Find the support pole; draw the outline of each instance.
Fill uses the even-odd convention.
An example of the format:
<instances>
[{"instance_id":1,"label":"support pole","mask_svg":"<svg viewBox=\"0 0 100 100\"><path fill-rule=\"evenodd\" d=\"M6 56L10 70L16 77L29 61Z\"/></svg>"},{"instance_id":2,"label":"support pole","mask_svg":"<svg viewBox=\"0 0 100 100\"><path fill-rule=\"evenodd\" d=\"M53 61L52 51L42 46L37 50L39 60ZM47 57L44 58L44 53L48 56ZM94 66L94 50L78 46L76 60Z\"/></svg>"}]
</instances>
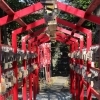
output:
<instances>
[{"instance_id":1,"label":"support pole","mask_svg":"<svg viewBox=\"0 0 100 100\"><path fill-rule=\"evenodd\" d=\"M14 52L16 55L17 51L17 37L12 31L12 48L14 48ZM18 81L15 82L17 83L14 84L13 91L13 100L18 100ZM18 72L16 71L18 71L17 66L17 61L13 61L13 68L15 75L16 79L17 81L17 77Z\"/></svg>"},{"instance_id":2,"label":"support pole","mask_svg":"<svg viewBox=\"0 0 100 100\"><path fill-rule=\"evenodd\" d=\"M77 76L76 81L76 100L80 100L80 75L76 73L76 78Z\"/></svg>"},{"instance_id":3,"label":"support pole","mask_svg":"<svg viewBox=\"0 0 100 100\"><path fill-rule=\"evenodd\" d=\"M80 97L80 100L84 100L84 86L82 72L80 76L79 74L80 80L80 92L79 90L80 94L78 95L80 95L79 99ZM80 68L84 67L83 66L83 60L81 59L79 59ZM84 45L82 45L82 47L80 49L80 53L82 53L82 50ZM84 43L83 42L83 44L84 44ZM81 68L81 70L82 70L82 69Z\"/></svg>"},{"instance_id":4,"label":"support pole","mask_svg":"<svg viewBox=\"0 0 100 100\"><path fill-rule=\"evenodd\" d=\"M29 76L29 99L32 100L33 97L32 92L33 92L32 88L32 84L33 80L32 82L33 78L33 76L32 78L33 74L32 72ZM33 51L31 49L31 44L28 40L28 48L29 52ZM30 64L34 62L31 61L34 59L29 59L28 63ZM33 66L32 65L32 67L33 67Z\"/></svg>"},{"instance_id":5,"label":"support pole","mask_svg":"<svg viewBox=\"0 0 100 100\"><path fill-rule=\"evenodd\" d=\"M80 75L79 74L80 80L80 86L79 97L80 99L78 100L84 100L84 94L83 81L83 77Z\"/></svg>"},{"instance_id":6,"label":"support pole","mask_svg":"<svg viewBox=\"0 0 100 100\"><path fill-rule=\"evenodd\" d=\"M26 80L26 76L23 80L23 85L22 90L23 100L27 100L27 87ZM26 68L26 60L24 59L23 61L23 65L26 70L25 66Z\"/></svg>"},{"instance_id":7,"label":"support pole","mask_svg":"<svg viewBox=\"0 0 100 100\"><path fill-rule=\"evenodd\" d=\"M70 69L70 93L72 93L72 69Z\"/></svg>"},{"instance_id":8,"label":"support pole","mask_svg":"<svg viewBox=\"0 0 100 100\"><path fill-rule=\"evenodd\" d=\"M91 88L89 83L87 81L87 100L92 100Z\"/></svg>"},{"instance_id":9,"label":"support pole","mask_svg":"<svg viewBox=\"0 0 100 100\"><path fill-rule=\"evenodd\" d=\"M35 79L36 75L35 77L35 70L33 73L33 100L36 100L36 77Z\"/></svg>"},{"instance_id":10,"label":"support pole","mask_svg":"<svg viewBox=\"0 0 100 100\"><path fill-rule=\"evenodd\" d=\"M1 76L2 72L1 74L2 69L1 62L1 58L0 61L0 86L1 84ZM0 59L1 57L1 26L0 28ZM0 94L0 100L2 100L2 96Z\"/></svg>"},{"instance_id":11,"label":"support pole","mask_svg":"<svg viewBox=\"0 0 100 100\"><path fill-rule=\"evenodd\" d=\"M75 98L75 79L74 81L75 75L74 74L74 70L72 70L72 96L74 100Z\"/></svg>"},{"instance_id":12,"label":"support pole","mask_svg":"<svg viewBox=\"0 0 100 100\"><path fill-rule=\"evenodd\" d=\"M32 100L32 74L30 74L29 77L29 100Z\"/></svg>"},{"instance_id":13,"label":"support pole","mask_svg":"<svg viewBox=\"0 0 100 100\"><path fill-rule=\"evenodd\" d=\"M23 100L27 100L27 87L26 80L27 80L25 76L23 80L23 85L22 90ZM22 51L23 49L26 54L26 44L24 40L22 40ZM24 69L25 71L27 69L26 60L27 59L23 59L23 63Z\"/></svg>"}]
</instances>

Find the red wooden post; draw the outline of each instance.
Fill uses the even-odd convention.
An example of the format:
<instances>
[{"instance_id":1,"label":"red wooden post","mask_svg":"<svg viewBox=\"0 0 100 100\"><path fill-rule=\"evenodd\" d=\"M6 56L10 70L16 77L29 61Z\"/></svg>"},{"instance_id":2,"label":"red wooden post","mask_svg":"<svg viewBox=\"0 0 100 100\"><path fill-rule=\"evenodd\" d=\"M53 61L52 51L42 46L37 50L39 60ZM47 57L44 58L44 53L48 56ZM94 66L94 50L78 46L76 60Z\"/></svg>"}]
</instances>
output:
<instances>
[{"instance_id":1,"label":"red wooden post","mask_svg":"<svg viewBox=\"0 0 100 100\"><path fill-rule=\"evenodd\" d=\"M39 92L39 70L38 67L35 71L36 79L36 94L40 93Z\"/></svg>"},{"instance_id":2,"label":"red wooden post","mask_svg":"<svg viewBox=\"0 0 100 100\"><path fill-rule=\"evenodd\" d=\"M34 86L33 84L34 96L34 100L36 100L36 96L39 92L39 69L38 58L39 55L37 55L37 58L34 59L34 63L38 66L37 67L34 71L34 77L33 75L34 79L33 78L34 81L33 82ZM38 45L36 45L36 53L38 54ZM37 40L37 39L36 38L36 40Z\"/></svg>"},{"instance_id":3,"label":"red wooden post","mask_svg":"<svg viewBox=\"0 0 100 100\"><path fill-rule=\"evenodd\" d=\"M32 95L32 74L33 76L32 72L29 76L29 99L32 100L33 96Z\"/></svg>"},{"instance_id":4,"label":"red wooden post","mask_svg":"<svg viewBox=\"0 0 100 100\"><path fill-rule=\"evenodd\" d=\"M75 100L79 100L79 95L80 83L79 85L80 79L78 78L80 78L78 73L76 71L74 75L75 77ZM75 58L75 65L79 64L79 59L77 58ZM77 46L77 48L76 51L78 48ZM76 65L75 67L77 67Z\"/></svg>"},{"instance_id":5,"label":"red wooden post","mask_svg":"<svg viewBox=\"0 0 100 100\"><path fill-rule=\"evenodd\" d=\"M36 100L36 77L35 79L36 75L35 77L35 70L33 73L33 100Z\"/></svg>"},{"instance_id":6,"label":"red wooden post","mask_svg":"<svg viewBox=\"0 0 100 100\"><path fill-rule=\"evenodd\" d=\"M2 63L1 59L0 60L0 83L1 85L1 80L2 70L1 61ZM1 58L1 26L0 28L0 58ZM2 100L2 96L0 94L0 100Z\"/></svg>"},{"instance_id":7,"label":"red wooden post","mask_svg":"<svg viewBox=\"0 0 100 100\"><path fill-rule=\"evenodd\" d=\"M77 78L76 80L77 76L76 78L76 73L75 71L74 76L75 81L73 82L75 82L74 87L75 90L74 91L75 96L74 99L76 100L77 92L77 86L76 88L77 82Z\"/></svg>"},{"instance_id":8,"label":"red wooden post","mask_svg":"<svg viewBox=\"0 0 100 100\"><path fill-rule=\"evenodd\" d=\"M84 86L83 82L83 78L80 74L79 78L80 76L80 86L79 97L80 99L78 100L84 100L84 91L83 84Z\"/></svg>"},{"instance_id":9,"label":"red wooden post","mask_svg":"<svg viewBox=\"0 0 100 100\"><path fill-rule=\"evenodd\" d=\"M37 78L37 95L39 92L39 69L40 71L39 67L40 69L39 64L39 60L38 56L39 58L38 46L37 46L36 50L37 56L36 60L37 66L36 72Z\"/></svg>"},{"instance_id":10,"label":"red wooden post","mask_svg":"<svg viewBox=\"0 0 100 100\"><path fill-rule=\"evenodd\" d=\"M29 84L28 90L29 88L29 100L33 100L33 89L32 85L33 79L33 73L30 73L28 77L29 81L29 82L28 86Z\"/></svg>"},{"instance_id":11,"label":"red wooden post","mask_svg":"<svg viewBox=\"0 0 100 100\"><path fill-rule=\"evenodd\" d=\"M84 86L83 79L82 75L79 75L80 79L80 92L79 90L80 94L80 98L79 96L80 100L84 100L84 88L83 84ZM83 60L81 59L79 59L80 61L79 60L80 68L83 68L81 67L83 64ZM80 47L80 53L82 53L82 48L83 50L84 45L83 45L81 46ZM81 43L83 44L85 43Z\"/></svg>"},{"instance_id":12,"label":"red wooden post","mask_svg":"<svg viewBox=\"0 0 100 100\"><path fill-rule=\"evenodd\" d=\"M90 87L91 87L89 83L87 81L87 100L92 100L92 96ZM88 48L87 49L87 53L89 51L92 44L92 34L91 31L89 35L89 33L87 33L88 35L87 39L91 40L87 42ZM88 61L87 59L87 74L89 74L90 73L91 61Z\"/></svg>"},{"instance_id":13,"label":"red wooden post","mask_svg":"<svg viewBox=\"0 0 100 100\"><path fill-rule=\"evenodd\" d=\"M35 87L35 81L37 81L35 80L35 70L33 71L33 73L32 73L32 92L33 92L33 96L32 97L33 97L33 100L35 100L36 99L36 87ZM32 43L34 41L34 38L32 38L32 40L31 39L30 40L28 40L28 47L30 51L36 52L34 51L34 46L32 45ZM32 59L32 63L35 63L35 59L34 58ZM30 98L31 98L31 94L30 94ZM31 89L30 89L30 92L31 92ZM31 45L32 45L32 46ZM30 80L31 81L31 80ZM31 83L30 84L31 84ZM30 87L31 88L31 87Z\"/></svg>"},{"instance_id":14,"label":"red wooden post","mask_svg":"<svg viewBox=\"0 0 100 100\"><path fill-rule=\"evenodd\" d=\"M70 69L70 93L72 93L72 69Z\"/></svg>"},{"instance_id":15,"label":"red wooden post","mask_svg":"<svg viewBox=\"0 0 100 100\"><path fill-rule=\"evenodd\" d=\"M73 73L71 67L70 69L70 93L72 93L73 87L72 89L73 79ZM73 51L72 45L73 43L70 45L70 53L74 52ZM73 60L72 59L74 58L70 58L70 63L73 64Z\"/></svg>"},{"instance_id":16,"label":"red wooden post","mask_svg":"<svg viewBox=\"0 0 100 100\"><path fill-rule=\"evenodd\" d=\"M72 93L72 69L70 67L70 93ZM70 45L70 53L72 53L73 52L72 47L72 45ZM72 59L74 58L70 58L70 62L72 65L73 61Z\"/></svg>"},{"instance_id":17,"label":"red wooden post","mask_svg":"<svg viewBox=\"0 0 100 100\"><path fill-rule=\"evenodd\" d=\"M23 99L27 99L27 83L26 81L28 78L26 79L25 77L23 80L23 85L24 83L23 88L23 95L25 95L26 93L26 96L23 96ZM26 54L26 42L30 36L31 35L25 35L27 36L22 37L22 51L23 49ZM29 77L29 94L30 92L29 96L30 100L32 99L32 78L30 73ZM27 66L26 68L27 65L26 64L26 59L24 59L23 62L24 69L26 70ZM29 44L29 48L28 46L29 54L31 51L30 42ZM29 57L28 62L30 65L31 63L31 59Z\"/></svg>"},{"instance_id":18,"label":"red wooden post","mask_svg":"<svg viewBox=\"0 0 100 100\"><path fill-rule=\"evenodd\" d=\"M34 100L36 100L36 96L38 92L38 68L34 70L33 79L33 96Z\"/></svg>"},{"instance_id":19,"label":"red wooden post","mask_svg":"<svg viewBox=\"0 0 100 100\"><path fill-rule=\"evenodd\" d=\"M1 63L0 65L0 85L1 83ZM2 96L0 94L0 100L2 100ZM1 47L1 46L0 45L0 47Z\"/></svg>"},{"instance_id":20,"label":"red wooden post","mask_svg":"<svg viewBox=\"0 0 100 100\"><path fill-rule=\"evenodd\" d=\"M91 86L90 86L90 83L87 82L87 100L92 100ZM87 64L87 68L88 70L90 69L91 65L89 61L87 61L89 63ZM87 74L90 72L87 72ZM89 69L88 69L89 68Z\"/></svg>"},{"instance_id":21,"label":"red wooden post","mask_svg":"<svg viewBox=\"0 0 100 100\"><path fill-rule=\"evenodd\" d=\"M76 94L76 99L74 100L79 100L78 89L79 86L78 83L79 78L78 80L78 74L76 73L75 77L76 75L76 84L75 88L76 86L75 90Z\"/></svg>"},{"instance_id":22,"label":"red wooden post","mask_svg":"<svg viewBox=\"0 0 100 100\"><path fill-rule=\"evenodd\" d=\"M76 85L75 81L76 83L76 78L75 80L76 76L75 74L76 74L74 70L72 70L73 74L72 87L72 89L73 93L72 91L73 95L73 99L75 99L76 95L76 90L75 89Z\"/></svg>"},{"instance_id":23,"label":"red wooden post","mask_svg":"<svg viewBox=\"0 0 100 100\"><path fill-rule=\"evenodd\" d=\"M23 100L27 100L27 86L26 82L27 80L25 76L23 80L23 85L22 90ZM22 37L22 51L23 49L26 54L26 43L24 42L26 42L24 37L23 39ZM26 59L23 59L23 63L24 69L25 71L27 67L26 63Z\"/></svg>"},{"instance_id":24,"label":"red wooden post","mask_svg":"<svg viewBox=\"0 0 100 100\"><path fill-rule=\"evenodd\" d=\"M15 55L17 52L17 37L12 31L12 47L14 50ZM15 85L14 83L13 94L13 100L18 100L18 83L17 80ZM16 79L17 79L17 73L18 75L17 68L17 61L14 61L13 64L14 71Z\"/></svg>"},{"instance_id":25,"label":"red wooden post","mask_svg":"<svg viewBox=\"0 0 100 100\"><path fill-rule=\"evenodd\" d=\"M29 76L29 96L30 100L32 100L33 97L32 92L33 91L32 88L32 78L33 74L32 72ZM31 49L31 44L29 40L28 43L28 48L29 52L33 51ZM29 59L29 63L32 63L32 59Z\"/></svg>"},{"instance_id":26,"label":"red wooden post","mask_svg":"<svg viewBox=\"0 0 100 100\"><path fill-rule=\"evenodd\" d=\"M91 87L89 83L87 81L87 100L92 100L92 98Z\"/></svg>"},{"instance_id":27,"label":"red wooden post","mask_svg":"<svg viewBox=\"0 0 100 100\"><path fill-rule=\"evenodd\" d=\"M70 91L72 94L72 98L75 99L75 74L73 70L71 68L70 71L70 76L71 80L70 81ZM76 49L73 48L73 43L74 43L73 41L70 47L71 52L72 52ZM74 64L73 60L71 60L73 65L73 62ZM74 58L70 58L72 59Z\"/></svg>"}]
</instances>

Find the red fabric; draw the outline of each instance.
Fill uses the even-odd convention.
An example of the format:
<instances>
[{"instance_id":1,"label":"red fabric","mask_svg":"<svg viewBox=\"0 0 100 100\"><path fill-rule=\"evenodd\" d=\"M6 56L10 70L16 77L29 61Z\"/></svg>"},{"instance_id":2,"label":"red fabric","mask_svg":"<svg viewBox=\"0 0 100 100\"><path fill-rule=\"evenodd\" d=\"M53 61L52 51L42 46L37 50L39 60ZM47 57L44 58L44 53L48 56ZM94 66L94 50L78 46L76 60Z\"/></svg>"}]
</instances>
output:
<instances>
[{"instance_id":1,"label":"red fabric","mask_svg":"<svg viewBox=\"0 0 100 100\"><path fill-rule=\"evenodd\" d=\"M50 43L44 43L39 46L40 62L40 67L44 67L51 63L51 52L50 51L51 47Z\"/></svg>"}]
</instances>

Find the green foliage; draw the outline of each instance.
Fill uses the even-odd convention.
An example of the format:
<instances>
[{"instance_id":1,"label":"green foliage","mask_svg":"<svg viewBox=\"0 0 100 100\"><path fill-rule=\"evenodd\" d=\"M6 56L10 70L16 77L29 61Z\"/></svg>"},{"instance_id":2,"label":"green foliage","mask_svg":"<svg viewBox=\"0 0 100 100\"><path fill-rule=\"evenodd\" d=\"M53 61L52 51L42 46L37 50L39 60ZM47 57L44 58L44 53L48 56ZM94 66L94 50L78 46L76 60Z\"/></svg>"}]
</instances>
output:
<instances>
[{"instance_id":1,"label":"green foliage","mask_svg":"<svg viewBox=\"0 0 100 100\"><path fill-rule=\"evenodd\" d=\"M86 10L90 4L91 2L91 0L70 0L70 1L73 6L78 8L82 10Z\"/></svg>"},{"instance_id":2,"label":"green foliage","mask_svg":"<svg viewBox=\"0 0 100 100\"><path fill-rule=\"evenodd\" d=\"M70 5L82 10L86 11L86 10L89 6L91 4L91 0L69 0L66 2L70 1L69 2ZM79 20L80 18L77 17L68 13L61 11L60 10L60 14L57 16L63 19L73 23L76 24ZM94 32L96 27L96 24L88 21L86 21L82 24L82 28L83 27L90 29ZM93 34L93 44L95 41L94 35ZM65 26L64 25L64 27L65 27ZM70 28L70 30L71 30L71 29Z\"/></svg>"},{"instance_id":3,"label":"green foliage","mask_svg":"<svg viewBox=\"0 0 100 100\"><path fill-rule=\"evenodd\" d=\"M86 28L91 29L93 31L95 31L96 25L97 24L87 21L85 21L82 26Z\"/></svg>"},{"instance_id":4,"label":"green foliage","mask_svg":"<svg viewBox=\"0 0 100 100\"><path fill-rule=\"evenodd\" d=\"M69 0L69 4L72 6L73 6L82 10L85 10L86 12L86 10L90 4L91 2L91 0ZM77 23L78 22L80 18L77 17L70 14L66 13L62 11L61 11L58 17L59 17L65 20L69 21L73 23ZM94 30L95 28L95 24L87 21L86 21L83 23L83 27L90 28L88 29Z\"/></svg>"},{"instance_id":5,"label":"green foliage","mask_svg":"<svg viewBox=\"0 0 100 100\"><path fill-rule=\"evenodd\" d=\"M69 21L73 23L76 23L79 19L79 18L72 15L64 12L62 11L61 11L58 17L60 17L62 19Z\"/></svg>"},{"instance_id":6,"label":"green foliage","mask_svg":"<svg viewBox=\"0 0 100 100\"><path fill-rule=\"evenodd\" d=\"M6 0L6 3L15 11L17 11L26 7L28 5L24 2L19 2L19 0Z\"/></svg>"},{"instance_id":7,"label":"green foliage","mask_svg":"<svg viewBox=\"0 0 100 100\"><path fill-rule=\"evenodd\" d=\"M36 13L38 14L31 14L27 16L26 15L23 19L22 17L23 21L24 21L28 24L34 22L39 19L44 17L42 16L44 15L40 14Z\"/></svg>"},{"instance_id":8,"label":"green foliage","mask_svg":"<svg viewBox=\"0 0 100 100\"><path fill-rule=\"evenodd\" d=\"M3 32L2 39L2 43L4 44L8 44L8 40L9 41L11 46L11 34L12 30L16 29L20 27L21 27L17 22L13 21L14 22L11 22L3 26L2 27L2 34ZM32 4L39 1L40 0L23 0L23 2L20 2L20 0L6 0L6 2L11 8L11 9L15 11L15 12L28 6L31 4ZM43 17L43 14L35 13L36 14L31 14L26 16L22 18L23 22L24 20L26 24L28 24L34 22L34 21L39 19ZM23 32L22 34L18 36L18 45L20 48L21 44L21 37L27 34L29 32ZM6 15L6 13L4 13L1 9L0 12L1 16L0 14L1 17ZM43 25L38 28L38 29L44 27ZM37 30L37 28L36 28L32 30Z\"/></svg>"},{"instance_id":9,"label":"green foliage","mask_svg":"<svg viewBox=\"0 0 100 100\"><path fill-rule=\"evenodd\" d=\"M62 42L55 42L51 43L52 50L51 54L52 58L52 67L51 65L52 71L53 76L54 74L57 75L65 75L69 73L69 66L68 62L69 62L68 52L69 52L68 48L70 48L65 44L60 43ZM67 60L67 64L66 62Z\"/></svg>"}]
</instances>

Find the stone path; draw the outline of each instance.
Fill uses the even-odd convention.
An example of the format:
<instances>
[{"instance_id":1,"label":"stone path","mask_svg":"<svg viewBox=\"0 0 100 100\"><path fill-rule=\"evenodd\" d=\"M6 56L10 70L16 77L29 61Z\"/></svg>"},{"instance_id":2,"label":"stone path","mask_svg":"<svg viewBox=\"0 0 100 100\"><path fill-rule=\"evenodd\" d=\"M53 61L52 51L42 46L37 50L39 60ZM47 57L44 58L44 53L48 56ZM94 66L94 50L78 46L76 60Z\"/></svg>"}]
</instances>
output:
<instances>
[{"instance_id":1,"label":"stone path","mask_svg":"<svg viewBox=\"0 0 100 100\"><path fill-rule=\"evenodd\" d=\"M71 94L69 92L69 86L67 80L69 80L69 78L67 77L56 77L53 79L53 83L52 86L51 86L48 88L45 86L37 96L37 99L35 100L71 100Z\"/></svg>"}]
</instances>

